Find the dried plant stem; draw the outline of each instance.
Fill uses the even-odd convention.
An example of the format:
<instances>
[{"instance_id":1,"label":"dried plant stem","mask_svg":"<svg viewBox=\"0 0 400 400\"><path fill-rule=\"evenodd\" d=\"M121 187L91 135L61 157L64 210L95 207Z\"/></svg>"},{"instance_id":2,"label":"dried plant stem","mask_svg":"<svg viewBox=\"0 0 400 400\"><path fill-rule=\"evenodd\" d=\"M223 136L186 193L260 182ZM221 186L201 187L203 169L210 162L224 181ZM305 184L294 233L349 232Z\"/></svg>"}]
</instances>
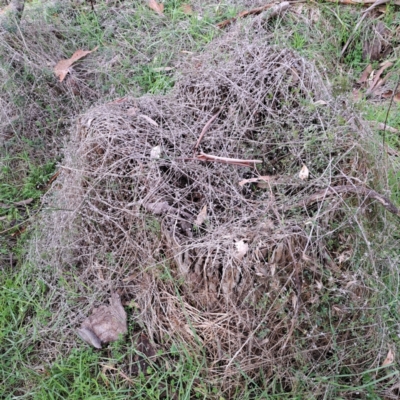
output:
<instances>
[{"instance_id":1,"label":"dried plant stem","mask_svg":"<svg viewBox=\"0 0 400 400\"><path fill-rule=\"evenodd\" d=\"M204 161L208 161L217 162L234 165L245 167L252 167L256 164L262 163L262 161L260 160L249 160L237 159L225 157L220 157L203 153L202 152L194 158L195 160Z\"/></svg>"},{"instance_id":2,"label":"dried plant stem","mask_svg":"<svg viewBox=\"0 0 400 400\"><path fill-rule=\"evenodd\" d=\"M371 189L359 186L342 185L328 188L317 192L312 195L306 199L302 201L295 204L294 207L302 206L306 206L325 199L329 197L334 195L351 193L352 194L357 194L365 196L365 199L370 198L376 200L387 210L391 213L400 216L400 212L398 208L388 199L382 195ZM284 208L292 208L293 204L292 206Z\"/></svg>"},{"instance_id":3,"label":"dried plant stem","mask_svg":"<svg viewBox=\"0 0 400 400\"><path fill-rule=\"evenodd\" d=\"M217 118L220 113L222 109L216 113L206 124L202 130L202 131L194 147L193 152L194 153L196 152L205 134L209 129L214 120Z\"/></svg>"}]
</instances>

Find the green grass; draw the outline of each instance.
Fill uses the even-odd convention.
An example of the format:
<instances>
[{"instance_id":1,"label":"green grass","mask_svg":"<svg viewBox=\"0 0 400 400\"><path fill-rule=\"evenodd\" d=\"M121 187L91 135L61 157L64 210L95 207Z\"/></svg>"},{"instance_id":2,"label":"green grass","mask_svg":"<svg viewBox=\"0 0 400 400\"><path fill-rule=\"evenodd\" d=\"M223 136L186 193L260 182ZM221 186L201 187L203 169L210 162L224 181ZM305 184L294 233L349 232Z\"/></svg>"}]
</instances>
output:
<instances>
[{"instance_id":1,"label":"green grass","mask_svg":"<svg viewBox=\"0 0 400 400\"><path fill-rule=\"evenodd\" d=\"M94 55L74 66L76 73L88 89L89 97L73 97L61 86L57 87L58 98L52 91L56 85L49 64L26 54L32 62L19 69L0 59L1 68L9 74L1 88L12 96L12 103L20 113L12 125L14 135L0 152L0 201L11 208L0 208L0 231L7 231L0 238L0 261L4 263L0 270L0 397L7 399L23 398L44 399L147 399L172 398L176 393L179 399L221 399L228 398L206 374L208 368L205 351L172 338L167 349L159 352L155 362L148 361L148 368L137 376L130 376L129 366L138 354L134 341L128 340L115 343L98 352L77 339L77 348L63 349L62 344L54 343L54 354L49 354L47 359L40 359L43 333L52 323L55 310L51 301L58 296L56 290L70 292L68 300L72 302L81 295L74 291L72 270L59 279L57 288L48 288L38 274L39 266L31 265L26 255L31 231L11 237L37 210L48 181L55 171L57 158L62 151L62 142L70 127L68 120L98 101L102 102L129 94L165 94L174 87L176 66L190 52L200 51L220 34L214 24L237 14L239 9L221 4L206 8L201 18L184 14L181 8L185 1L165 0L165 18L160 18L143 3L131 2L124 12L108 16L109 5L100 2L96 15L85 9L72 9L63 5L46 5L46 12L34 11L37 24L53 24L60 38L58 48L51 50L51 62L70 55L78 48L92 49L100 46ZM367 63L361 59L362 37L358 36L341 64L337 58L354 25L354 12L343 6L331 4L321 6L321 15L312 27L292 16L269 22L274 31L272 42L292 48L326 68L336 95L347 94ZM351 398L359 392L368 399L379 399L379 385L398 375L395 367L373 369L367 368L360 374L350 369L329 369L340 364L340 359L326 360L324 376L308 372L315 367L309 363L296 373L297 382L290 382L295 391L286 392L287 383L279 378L278 367L275 377L262 376L257 382L243 371L243 385L229 398L246 399L314 399L311 382L316 386L320 383L329 386L328 398ZM398 277L385 264L385 254L392 245L384 238L380 238L380 264L383 286L373 281L365 283L377 291L368 306L371 310L348 324L349 331L357 330L358 324L373 324L377 315L388 329L386 339L399 346L397 323L399 319ZM334 342L346 334L335 330L336 317L329 312L332 300L340 303L342 287L330 287L331 275L325 275L319 303L315 305L315 320L323 330L331 331ZM388 105L364 102L359 106L366 120L385 122ZM393 167L388 173L393 202L400 204L400 171ZM400 130L400 108L394 103L387 124ZM399 135L386 132L384 141L394 149L400 150ZM387 24L399 21L399 13L393 6L384 17ZM370 344L364 343L353 350L355 359L369 350ZM159 267L161 279L170 282L172 278L167 267ZM32 103L39 110L36 116L23 117ZM161 228L156 220L149 219L148 228L158 232ZM129 338L144 328L131 322ZM15 206L14 203L33 198L32 203L25 207ZM10 252L18 263L12 268L7 264ZM305 339L300 335L296 339L300 346ZM363 264L360 260L359 267L362 276ZM114 263L111 253L107 262ZM131 320L134 310L128 308ZM39 35L44 44L47 39Z\"/></svg>"}]
</instances>

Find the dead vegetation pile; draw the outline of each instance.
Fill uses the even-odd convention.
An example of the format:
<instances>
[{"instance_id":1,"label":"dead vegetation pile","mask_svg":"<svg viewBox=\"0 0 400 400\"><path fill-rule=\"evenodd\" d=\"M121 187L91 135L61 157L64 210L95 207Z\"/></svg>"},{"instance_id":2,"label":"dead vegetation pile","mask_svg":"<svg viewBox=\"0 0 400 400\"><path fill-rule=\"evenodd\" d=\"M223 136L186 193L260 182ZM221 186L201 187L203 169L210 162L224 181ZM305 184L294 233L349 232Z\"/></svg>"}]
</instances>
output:
<instances>
[{"instance_id":1,"label":"dead vegetation pile","mask_svg":"<svg viewBox=\"0 0 400 400\"><path fill-rule=\"evenodd\" d=\"M295 391L295 383L301 379L316 395L326 393L330 382L311 379L326 374L353 374L379 366L385 351L378 342L374 354L368 353L380 322L372 321L364 308L373 291L368 285L368 277L382 267L370 243L372 224L384 227L386 208L394 213L398 210L382 194L379 155L366 145L368 133L343 99L333 99L315 67L291 51L267 45L265 39L256 40L238 28L233 29L201 55L191 56L182 66L176 85L169 95L119 99L88 111L79 120L59 177L46 201L58 209L47 218L47 235L38 240L37 253L49 265L58 265L58 274L68 278L89 301L86 309L67 300L66 290L60 288L57 309L68 316L73 329L78 327L92 305L109 297L107 291L118 291L125 304L134 305L130 318L145 330L156 348L168 349L174 341L182 341L206 353L210 381L225 377L225 389L236 390L241 375L270 382L277 379L283 391ZM260 39L267 34L260 24L255 33ZM306 173L301 180L298 173L305 165ZM66 342L74 346L75 336L71 335ZM379 276L375 274L375 282L379 287Z\"/></svg>"}]
</instances>

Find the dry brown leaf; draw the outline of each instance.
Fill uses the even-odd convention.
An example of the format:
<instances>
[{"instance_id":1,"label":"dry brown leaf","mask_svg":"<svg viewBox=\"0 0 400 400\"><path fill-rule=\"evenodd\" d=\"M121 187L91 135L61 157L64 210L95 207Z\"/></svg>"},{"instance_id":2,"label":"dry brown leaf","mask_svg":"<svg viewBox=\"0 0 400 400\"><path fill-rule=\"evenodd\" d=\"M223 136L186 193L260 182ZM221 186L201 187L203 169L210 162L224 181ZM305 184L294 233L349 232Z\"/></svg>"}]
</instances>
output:
<instances>
[{"instance_id":1,"label":"dry brown leaf","mask_svg":"<svg viewBox=\"0 0 400 400\"><path fill-rule=\"evenodd\" d=\"M381 122L373 121L369 121L370 125L374 128L379 130L383 130L387 131L391 133L398 133L399 131L399 130Z\"/></svg>"},{"instance_id":2,"label":"dry brown leaf","mask_svg":"<svg viewBox=\"0 0 400 400\"><path fill-rule=\"evenodd\" d=\"M138 111L139 111L139 109L135 107L130 107L130 108L126 110L126 114L133 117L134 116L136 116Z\"/></svg>"},{"instance_id":3,"label":"dry brown leaf","mask_svg":"<svg viewBox=\"0 0 400 400\"><path fill-rule=\"evenodd\" d=\"M312 104L318 106L322 105L326 105L329 103L323 100L319 100L315 102Z\"/></svg>"},{"instance_id":4,"label":"dry brown leaf","mask_svg":"<svg viewBox=\"0 0 400 400\"><path fill-rule=\"evenodd\" d=\"M29 198L29 199L24 200L16 202L15 202L11 204L0 203L0 208L7 209L11 208L13 206L22 206L27 205L33 202L33 198Z\"/></svg>"},{"instance_id":5,"label":"dry brown leaf","mask_svg":"<svg viewBox=\"0 0 400 400\"><path fill-rule=\"evenodd\" d=\"M358 282L357 280L353 280L353 281L348 282L345 287L345 289L347 289L354 285L358 283Z\"/></svg>"},{"instance_id":6,"label":"dry brown leaf","mask_svg":"<svg viewBox=\"0 0 400 400\"><path fill-rule=\"evenodd\" d=\"M148 6L152 9L157 13L160 15L163 15L164 8L164 4L160 3L158 3L154 0L149 0L148 2Z\"/></svg>"},{"instance_id":7,"label":"dry brown leaf","mask_svg":"<svg viewBox=\"0 0 400 400\"><path fill-rule=\"evenodd\" d=\"M300 171L299 174L299 178L302 180L307 180L309 176L309 170L306 165L303 165L303 166Z\"/></svg>"},{"instance_id":8,"label":"dry brown leaf","mask_svg":"<svg viewBox=\"0 0 400 400\"><path fill-rule=\"evenodd\" d=\"M151 124L157 127L159 127L159 125L154 120L147 116L142 114L141 114L139 115L138 116L138 117L144 119Z\"/></svg>"},{"instance_id":9,"label":"dry brown leaf","mask_svg":"<svg viewBox=\"0 0 400 400\"><path fill-rule=\"evenodd\" d=\"M294 310L296 310L298 303L298 297L294 294L293 294L291 299L292 301L292 306Z\"/></svg>"},{"instance_id":10,"label":"dry brown leaf","mask_svg":"<svg viewBox=\"0 0 400 400\"><path fill-rule=\"evenodd\" d=\"M175 67L156 67L158 68L153 68L152 71L155 72L169 72L175 69L173 68Z\"/></svg>"},{"instance_id":11,"label":"dry brown leaf","mask_svg":"<svg viewBox=\"0 0 400 400\"><path fill-rule=\"evenodd\" d=\"M362 95L361 92L357 89L353 89L352 94L352 98L353 96L354 101L358 101L362 99Z\"/></svg>"},{"instance_id":12,"label":"dry brown leaf","mask_svg":"<svg viewBox=\"0 0 400 400\"><path fill-rule=\"evenodd\" d=\"M188 15L192 15L193 14L193 10L191 6L188 4L182 4L181 8L183 13Z\"/></svg>"},{"instance_id":13,"label":"dry brown leaf","mask_svg":"<svg viewBox=\"0 0 400 400\"><path fill-rule=\"evenodd\" d=\"M275 177L271 176L259 176L259 177L247 179L245 179L239 182L239 186L243 187L246 183L253 183L266 182L270 182L276 179Z\"/></svg>"},{"instance_id":14,"label":"dry brown leaf","mask_svg":"<svg viewBox=\"0 0 400 400\"><path fill-rule=\"evenodd\" d=\"M197 216L196 220L195 220L194 224L199 227L200 226L201 226L207 217L207 205L204 205L203 207Z\"/></svg>"},{"instance_id":15,"label":"dry brown leaf","mask_svg":"<svg viewBox=\"0 0 400 400\"><path fill-rule=\"evenodd\" d=\"M393 91L391 90L389 90L387 91L381 95L382 97L387 99L392 97L393 95ZM397 92L393 98L394 101L399 102L400 102L400 91L398 92Z\"/></svg>"},{"instance_id":16,"label":"dry brown leaf","mask_svg":"<svg viewBox=\"0 0 400 400\"><path fill-rule=\"evenodd\" d=\"M360 78L357 83L361 84L367 82L373 70L372 65L373 64L369 64L363 72Z\"/></svg>"},{"instance_id":17,"label":"dry brown leaf","mask_svg":"<svg viewBox=\"0 0 400 400\"><path fill-rule=\"evenodd\" d=\"M93 310L92 315L85 320L77 331L77 333L81 338L83 340L94 347L99 349L102 347L102 343L108 343L118 340L120 335L127 333L127 318L126 313L121 303L120 296L116 293L112 293L110 300L110 306L103 305Z\"/></svg>"},{"instance_id":18,"label":"dry brown leaf","mask_svg":"<svg viewBox=\"0 0 400 400\"><path fill-rule=\"evenodd\" d=\"M352 251L350 250L345 250L338 256L337 261L340 265L341 264L347 261L351 258L352 254Z\"/></svg>"},{"instance_id":19,"label":"dry brown leaf","mask_svg":"<svg viewBox=\"0 0 400 400\"><path fill-rule=\"evenodd\" d=\"M312 22L316 23L320 21L321 17L321 13L320 8L316 7L312 7L309 12L310 15L309 18Z\"/></svg>"},{"instance_id":20,"label":"dry brown leaf","mask_svg":"<svg viewBox=\"0 0 400 400\"><path fill-rule=\"evenodd\" d=\"M234 267L228 267L224 269L224 271L223 276L221 280L221 288L224 295L229 295L237 285L238 282L240 278L240 273L238 269Z\"/></svg>"},{"instance_id":21,"label":"dry brown leaf","mask_svg":"<svg viewBox=\"0 0 400 400\"><path fill-rule=\"evenodd\" d=\"M383 361L382 366L383 367L392 364L394 362L395 356L391 349L389 349L386 359Z\"/></svg>"},{"instance_id":22,"label":"dry brown leaf","mask_svg":"<svg viewBox=\"0 0 400 400\"><path fill-rule=\"evenodd\" d=\"M329 0L327 1L333 2L337 4L337 3L349 5L357 5L368 6L376 2L376 0ZM392 4L399 5L400 5L400 0L396 0L392 1Z\"/></svg>"},{"instance_id":23,"label":"dry brown leaf","mask_svg":"<svg viewBox=\"0 0 400 400\"><path fill-rule=\"evenodd\" d=\"M54 72L57 77L58 77L60 82L62 82L65 78L69 71L69 69L72 65L74 63L89 54L97 50L98 48L99 47L95 47L94 49L90 51L82 50L78 50L68 59L64 59L59 61L54 68Z\"/></svg>"},{"instance_id":24,"label":"dry brown leaf","mask_svg":"<svg viewBox=\"0 0 400 400\"><path fill-rule=\"evenodd\" d=\"M368 93L372 93L384 82L378 83L382 74L385 70L393 65L393 63L389 61L385 61L385 62L381 64L381 68L377 71L373 80L370 84L369 86Z\"/></svg>"},{"instance_id":25,"label":"dry brown leaf","mask_svg":"<svg viewBox=\"0 0 400 400\"><path fill-rule=\"evenodd\" d=\"M164 202L156 202L143 204L143 207L148 211L154 214L159 215L170 211L174 208L169 205L167 201L162 201Z\"/></svg>"}]
</instances>

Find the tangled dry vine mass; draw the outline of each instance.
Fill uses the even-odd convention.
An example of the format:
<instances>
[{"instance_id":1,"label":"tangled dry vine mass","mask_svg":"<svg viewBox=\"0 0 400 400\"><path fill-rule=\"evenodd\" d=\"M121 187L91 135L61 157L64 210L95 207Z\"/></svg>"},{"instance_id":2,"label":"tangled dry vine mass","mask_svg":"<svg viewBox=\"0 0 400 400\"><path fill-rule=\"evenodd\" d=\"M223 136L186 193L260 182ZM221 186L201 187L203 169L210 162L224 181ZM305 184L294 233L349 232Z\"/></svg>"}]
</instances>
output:
<instances>
[{"instance_id":1,"label":"tangled dry vine mass","mask_svg":"<svg viewBox=\"0 0 400 400\"><path fill-rule=\"evenodd\" d=\"M143 326L156 346L168 348L174 337L205 350L213 377L225 376L227 387L241 374L268 379L290 365L284 372L283 385L289 389L297 367L311 363L317 371L334 352L341 364L362 366L368 359L355 354L351 345L360 337L371 334L370 328L355 323L353 331L341 330L342 320L357 322L368 287L354 281L349 260L356 256L369 268L376 268L369 257L367 217L380 221L385 210L372 201L383 199L366 194L379 192L379 169L375 155L364 143L369 133L344 100L332 97L324 80L313 64L289 50L267 45L262 38L268 31L260 24L251 26L252 34L241 26L232 29L200 55L191 56L183 62L174 88L169 95L120 99L87 111L79 120L64 161L62 171L46 201L59 209L47 217L53 227L38 247L52 250L45 261L59 262L59 268L73 268L74 274L99 298L106 298L111 287L118 290L124 300L133 300L137 306L132 318ZM326 331L318 318L320 307L328 307L332 331ZM216 162L211 157L252 161L246 165ZM84 315L71 306L68 310L72 323L82 321ZM311 173L308 180L299 180L298 173L305 164ZM242 180L270 175L268 180L238 185ZM199 226L195 222L202 209L204 214Z\"/></svg>"}]
</instances>

